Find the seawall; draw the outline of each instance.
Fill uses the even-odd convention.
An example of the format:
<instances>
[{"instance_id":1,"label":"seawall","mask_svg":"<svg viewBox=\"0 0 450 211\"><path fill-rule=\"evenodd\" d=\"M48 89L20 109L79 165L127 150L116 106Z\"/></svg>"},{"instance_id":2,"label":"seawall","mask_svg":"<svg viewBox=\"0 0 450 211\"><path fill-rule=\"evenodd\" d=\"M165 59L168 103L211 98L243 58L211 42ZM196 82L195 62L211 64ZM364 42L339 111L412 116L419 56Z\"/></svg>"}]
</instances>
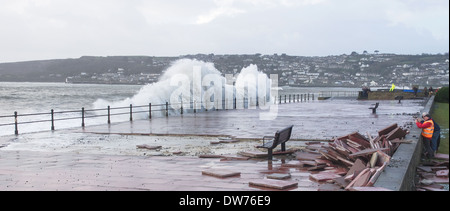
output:
<instances>
[{"instance_id":1,"label":"seawall","mask_svg":"<svg viewBox=\"0 0 450 211\"><path fill-rule=\"evenodd\" d=\"M421 130L414 125L410 130L410 133L406 136L406 140L412 140L412 144L401 144L392 158L388 166L387 166L374 185L374 187L381 187L396 191L411 191L415 190L414 180L416 173L416 168L420 162L422 150L422 145ZM421 112L426 112L430 113L432 107L434 103L434 96L431 96L428 101L424 108Z\"/></svg>"}]
</instances>

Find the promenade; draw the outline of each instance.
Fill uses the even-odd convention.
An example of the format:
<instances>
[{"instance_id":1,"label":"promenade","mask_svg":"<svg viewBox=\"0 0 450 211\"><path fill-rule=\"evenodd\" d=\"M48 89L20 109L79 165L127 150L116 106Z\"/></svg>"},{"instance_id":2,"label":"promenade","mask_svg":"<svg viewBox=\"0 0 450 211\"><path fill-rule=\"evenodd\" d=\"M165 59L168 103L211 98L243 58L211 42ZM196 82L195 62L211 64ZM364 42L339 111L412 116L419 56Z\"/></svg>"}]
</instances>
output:
<instances>
[{"instance_id":1,"label":"promenade","mask_svg":"<svg viewBox=\"0 0 450 211\"><path fill-rule=\"evenodd\" d=\"M290 174L291 178L281 182L297 183L297 185L283 189L294 191L317 191L320 184L310 180L310 173L305 169L285 166L296 158L292 156L275 156L275 160L270 162L263 158L242 159L237 154L239 150L254 151L264 135L273 135L275 131L290 125L294 125L293 140L287 143L287 148L304 146L304 140L325 140L354 132L375 134L379 130L394 123L403 126L412 121L412 114L423 109L423 100L403 101L401 105L394 101L381 101L376 115L369 108L374 101L328 100L303 103L278 105L277 119L269 121L261 120L259 114L264 110L241 110L215 111L164 118L155 118L151 120L136 120L132 122L112 123L111 125L87 126L83 129L79 128L53 132L45 132L0 138L0 144L4 146L0 151L0 190L7 191L32 190L69 191L104 190L185 191L247 191L276 190L278 189L251 185L262 181L280 185L280 181L268 179L267 176L273 174ZM105 149L88 141L82 143L87 148L72 150L80 139L84 138L91 137L98 141L107 140L104 136L138 136L142 139L148 138L150 144L154 143L155 137L189 137L193 143L202 139L210 140L219 137L228 137L248 143L248 147L236 149L226 144L222 144L222 148L231 147L225 154L232 159L208 158L199 158L198 156L173 154L169 156L131 155ZM240 174L232 177L222 178L202 174L206 171L215 172L232 172ZM62 137L65 145L56 141L46 142L45 146L36 144L43 139L57 139ZM175 146L167 146L161 145L166 151L175 152ZM137 151L135 143L131 142L126 150ZM212 149L209 154L222 155L216 153Z\"/></svg>"}]
</instances>

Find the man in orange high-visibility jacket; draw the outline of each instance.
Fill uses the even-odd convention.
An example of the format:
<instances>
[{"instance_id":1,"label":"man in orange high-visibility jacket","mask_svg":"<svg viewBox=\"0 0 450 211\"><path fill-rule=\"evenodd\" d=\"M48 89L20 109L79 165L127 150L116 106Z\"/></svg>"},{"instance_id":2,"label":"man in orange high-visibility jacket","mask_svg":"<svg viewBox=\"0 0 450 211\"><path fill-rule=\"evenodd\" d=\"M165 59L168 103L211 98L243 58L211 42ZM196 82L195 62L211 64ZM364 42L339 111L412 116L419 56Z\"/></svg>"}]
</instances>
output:
<instances>
[{"instance_id":1,"label":"man in orange high-visibility jacket","mask_svg":"<svg viewBox=\"0 0 450 211\"><path fill-rule=\"evenodd\" d=\"M418 128L422 128L422 132L421 134L423 138L423 142L425 149L425 156L428 158L433 158L435 153L433 149L431 147L431 141L433 136L434 130L434 122L431 117L431 115L427 113L425 113L421 116L424 120L423 122L418 120L417 118L415 122Z\"/></svg>"}]
</instances>

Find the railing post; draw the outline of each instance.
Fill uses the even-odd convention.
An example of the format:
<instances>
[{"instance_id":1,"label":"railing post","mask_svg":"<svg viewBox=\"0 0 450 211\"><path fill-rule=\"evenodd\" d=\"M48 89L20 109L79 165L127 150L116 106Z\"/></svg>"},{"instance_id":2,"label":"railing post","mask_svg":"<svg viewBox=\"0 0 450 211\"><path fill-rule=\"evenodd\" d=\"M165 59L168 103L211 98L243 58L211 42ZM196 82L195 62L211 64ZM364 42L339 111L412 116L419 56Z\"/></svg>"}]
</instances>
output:
<instances>
[{"instance_id":1,"label":"railing post","mask_svg":"<svg viewBox=\"0 0 450 211\"><path fill-rule=\"evenodd\" d=\"M181 102L180 114L183 115L184 111L183 104L183 102Z\"/></svg>"},{"instance_id":2,"label":"railing post","mask_svg":"<svg viewBox=\"0 0 450 211\"><path fill-rule=\"evenodd\" d=\"M225 100L224 110L228 110L231 109L232 111L232 106L229 105L229 100L227 97Z\"/></svg>"},{"instance_id":3,"label":"railing post","mask_svg":"<svg viewBox=\"0 0 450 211\"><path fill-rule=\"evenodd\" d=\"M170 116L169 115L168 108L168 102L166 102L166 117Z\"/></svg>"},{"instance_id":4,"label":"railing post","mask_svg":"<svg viewBox=\"0 0 450 211\"><path fill-rule=\"evenodd\" d=\"M15 122L15 135L18 135L19 134L18 129L18 115L17 111L14 112Z\"/></svg>"},{"instance_id":5,"label":"railing post","mask_svg":"<svg viewBox=\"0 0 450 211\"><path fill-rule=\"evenodd\" d=\"M133 121L132 113L133 113L132 107L133 108L132 104L130 104L130 121Z\"/></svg>"},{"instance_id":6,"label":"railing post","mask_svg":"<svg viewBox=\"0 0 450 211\"><path fill-rule=\"evenodd\" d=\"M152 117L152 105L153 104L149 103L149 118L151 121Z\"/></svg>"},{"instance_id":7,"label":"railing post","mask_svg":"<svg viewBox=\"0 0 450 211\"><path fill-rule=\"evenodd\" d=\"M108 122L106 123L111 124L110 113L110 106L108 106Z\"/></svg>"},{"instance_id":8,"label":"railing post","mask_svg":"<svg viewBox=\"0 0 450 211\"><path fill-rule=\"evenodd\" d=\"M54 109L51 109L51 130L54 131L55 130L54 123Z\"/></svg>"},{"instance_id":9,"label":"railing post","mask_svg":"<svg viewBox=\"0 0 450 211\"><path fill-rule=\"evenodd\" d=\"M82 107L82 126L84 129L85 125L85 109L86 108Z\"/></svg>"},{"instance_id":10,"label":"railing post","mask_svg":"<svg viewBox=\"0 0 450 211\"><path fill-rule=\"evenodd\" d=\"M286 104L287 102L287 95L285 95L284 103Z\"/></svg>"}]
</instances>

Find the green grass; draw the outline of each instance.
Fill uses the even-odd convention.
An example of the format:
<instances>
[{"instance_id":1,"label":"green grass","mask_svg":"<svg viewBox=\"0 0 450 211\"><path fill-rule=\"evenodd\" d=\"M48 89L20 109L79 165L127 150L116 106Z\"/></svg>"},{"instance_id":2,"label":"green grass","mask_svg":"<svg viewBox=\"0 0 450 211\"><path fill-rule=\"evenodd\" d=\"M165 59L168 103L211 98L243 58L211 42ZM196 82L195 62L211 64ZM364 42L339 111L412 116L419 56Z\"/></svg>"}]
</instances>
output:
<instances>
[{"instance_id":1,"label":"green grass","mask_svg":"<svg viewBox=\"0 0 450 211\"><path fill-rule=\"evenodd\" d=\"M434 120L438 123L441 128L441 141L438 153L449 154L449 104L447 103L435 103L431 113Z\"/></svg>"}]
</instances>

